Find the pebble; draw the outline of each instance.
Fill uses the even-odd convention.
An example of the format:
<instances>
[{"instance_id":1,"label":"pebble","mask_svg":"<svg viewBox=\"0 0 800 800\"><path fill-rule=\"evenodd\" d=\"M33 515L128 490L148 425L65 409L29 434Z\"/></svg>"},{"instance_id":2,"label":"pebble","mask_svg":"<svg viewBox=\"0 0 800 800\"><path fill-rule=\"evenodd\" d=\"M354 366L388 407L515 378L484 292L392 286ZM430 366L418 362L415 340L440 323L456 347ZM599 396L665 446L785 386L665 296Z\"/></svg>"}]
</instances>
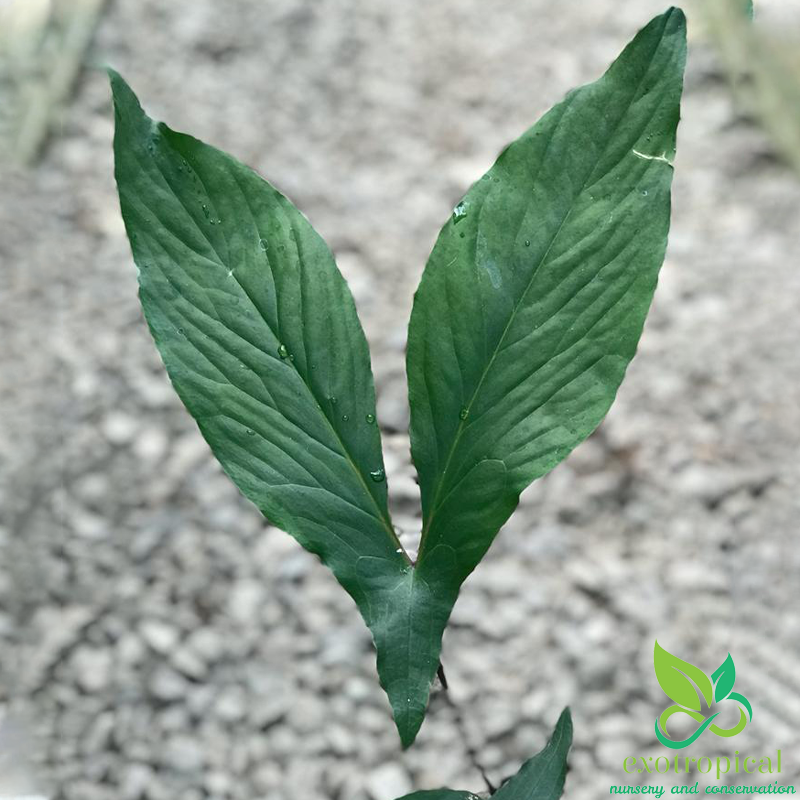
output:
<instances>
[{"instance_id":1,"label":"pebble","mask_svg":"<svg viewBox=\"0 0 800 800\"><path fill-rule=\"evenodd\" d=\"M111 444L118 445L126 445L130 443L136 434L139 426L138 420L134 417L122 411L111 411L104 419L102 423L102 431L106 438Z\"/></svg>"},{"instance_id":2,"label":"pebble","mask_svg":"<svg viewBox=\"0 0 800 800\"><path fill-rule=\"evenodd\" d=\"M163 665L156 668L149 682L149 689L153 696L159 700L169 702L183 699L186 695L188 690L188 683L181 675L174 670Z\"/></svg>"},{"instance_id":3,"label":"pebble","mask_svg":"<svg viewBox=\"0 0 800 800\"><path fill-rule=\"evenodd\" d=\"M394 763L385 763L368 774L365 782L368 793L372 800L394 800L410 792L413 788L408 774L403 768Z\"/></svg>"},{"instance_id":4,"label":"pebble","mask_svg":"<svg viewBox=\"0 0 800 800\"><path fill-rule=\"evenodd\" d=\"M82 690L88 693L94 693L101 692L109 686L112 676L113 658L111 650L97 647L81 646L74 654L72 661L77 683Z\"/></svg>"},{"instance_id":5,"label":"pebble","mask_svg":"<svg viewBox=\"0 0 800 800\"><path fill-rule=\"evenodd\" d=\"M166 742L163 754L163 762L165 766L182 773L194 773L203 768L205 761L205 757L202 746L194 739L185 735L178 735L171 738Z\"/></svg>"},{"instance_id":6,"label":"pebble","mask_svg":"<svg viewBox=\"0 0 800 800\"><path fill-rule=\"evenodd\" d=\"M148 619L141 623L139 629L142 638L153 651L159 654L167 654L174 648L180 636L179 631L171 625L158 619Z\"/></svg>"}]
</instances>

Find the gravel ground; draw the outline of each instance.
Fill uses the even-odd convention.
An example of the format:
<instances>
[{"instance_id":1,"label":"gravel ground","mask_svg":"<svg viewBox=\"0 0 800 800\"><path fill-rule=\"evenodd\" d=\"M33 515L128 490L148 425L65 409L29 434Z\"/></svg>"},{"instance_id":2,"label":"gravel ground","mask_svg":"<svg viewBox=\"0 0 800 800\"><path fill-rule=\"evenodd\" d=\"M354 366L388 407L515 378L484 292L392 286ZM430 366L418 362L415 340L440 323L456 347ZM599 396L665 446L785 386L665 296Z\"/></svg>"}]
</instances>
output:
<instances>
[{"instance_id":1,"label":"gravel ground","mask_svg":"<svg viewBox=\"0 0 800 800\"><path fill-rule=\"evenodd\" d=\"M224 476L170 387L142 320L112 177L110 94L103 74L87 71L42 161L31 172L4 175L0 200L0 507L0 793L46 791L53 800L391 800L411 790L445 785L481 790L450 708L437 693L416 746L402 754L375 672L371 642L352 602L314 558L260 517ZM743 753L784 752L782 782L800 781L798 552L800 412L800 184L776 158L763 135L734 108L712 52L694 36L677 161L673 227L667 262L642 344L615 406L598 433L530 491L480 567L465 585L445 640L444 661L470 740L496 783L542 746L563 705L572 706L576 735L566 797L591 800L624 780L623 757L665 753L653 736L653 721L667 703L652 674L653 640L711 672L730 650L737 665L737 689L753 702L754 720L734 744ZM656 0L575 2L447 0L394 4L229 0L223 8L211 0L116 0L101 23L91 57L119 67L154 115L238 155L293 198L332 246L353 291L371 344L393 513L405 535L419 530L418 493L408 455L403 349L413 290L439 227L464 189L488 167L498 151L573 86L595 78L639 26L663 7ZM685 753L730 756L734 743L708 736ZM763 0L764 17L798 10L798 3Z\"/></svg>"}]
</instances>

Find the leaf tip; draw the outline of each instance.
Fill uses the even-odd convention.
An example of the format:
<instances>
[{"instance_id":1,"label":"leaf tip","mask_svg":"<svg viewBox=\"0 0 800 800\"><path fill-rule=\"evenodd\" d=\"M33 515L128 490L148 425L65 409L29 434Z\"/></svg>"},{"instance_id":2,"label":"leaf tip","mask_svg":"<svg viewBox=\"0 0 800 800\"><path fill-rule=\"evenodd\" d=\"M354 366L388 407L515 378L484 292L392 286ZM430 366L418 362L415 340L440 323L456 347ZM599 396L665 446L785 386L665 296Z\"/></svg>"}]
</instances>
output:
<instances>
[{"instance_id":1,"label":"leaf tip","mask_svg":"<svg viewBox=\"0 0 800 800\"><path fill-rule=\"evenodd\" d=\"M412 725L402 727L398 726L398 730L400 737L402 750L406 750L409 749L416 739L417 734L421 724Z\"/></svg>"},{"instance_id":2,"label":"leaf tip","mask_svg":"<svg viewBox=\"0 0 800 800\"><path fill-rule=\"evenodd\" d=\"M573 724L571 710L569 706L568 706L563 709L555 726L554 736L561 731L567 738L567 745L570 746L572 742L573 734Z\"/></svg>"},{"instance_id":3,"label":"leaf tip","mask_svg":"<svg viewBox=\"0 0 800 800\"><path fill-rule=\"evenodd\" d=\"M143 110L138 98L130 86L121 75L121 74L112 67L106 65L105 69L109 79L114 107L116 114L121 117L125 112L135 111L134 116L146 116Z\"/></svg>"},{"instance_id":4,"label":"leaf tip","mask_svg":"<svg viewBox=\"0 0 800 800\"><path fill-rule=\"evenodd\" d=\"M686 26L686 17L684 11L679 6L671 6L664 14L667 22L671 22L675 25L680 26Z\"/></svg>"},{"instance_id":5,"label":"leaf tip","mask_svg":"<svg viewBox=\"0 0 800 800\"><path fill-rule=\"evenodd\" d=\"M110 66L106 66L105 70L109 80L112 92L112 96L117 97L120 93L126 89L130 92L130 88L117 70Z\"/></svg>"}]
</instances>

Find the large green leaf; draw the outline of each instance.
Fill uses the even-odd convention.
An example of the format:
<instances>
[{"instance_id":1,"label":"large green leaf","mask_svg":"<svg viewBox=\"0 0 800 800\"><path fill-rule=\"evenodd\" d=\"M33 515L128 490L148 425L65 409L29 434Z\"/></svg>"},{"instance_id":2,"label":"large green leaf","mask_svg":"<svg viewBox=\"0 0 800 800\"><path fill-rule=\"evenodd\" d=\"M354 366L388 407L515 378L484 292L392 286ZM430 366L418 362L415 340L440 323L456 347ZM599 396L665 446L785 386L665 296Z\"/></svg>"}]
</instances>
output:
<instances>
[{"instance_id":1,"label":"large green leaf","mask_svg":"<svg viewBox=\"0 0 800 800\"><path fill-rule=\"evenodd\" d=\"M146 318L173 384L221 464L239 488L274 522L322 559L356 601L378 643L385 684L396 708L408 709L409 635L394 650L387 631L425 624L427 609L414 610L408 599L415 582L410 562L396 538L387 509L387 495L368 349L351 296L328 248L306 219L285 197L245 166L221 152L148 117L121 76L111 73L116 118L115 161L122 212L139 272L140 296ZM419 592L419 601L436 609L436 592Z\"/></svg>"},{"instance_id":2,"label":"large green leaf","mask_svg":"<svg viewBox=\"0 0 800 800\"><path fill-rule=\"evenodd\" d=\"M518 773L501 786L493 796L497 800L557 800L562 794L567 772L567 758L572 742L572 722L569 710L565 709L558 721L551 738L543 750L523 764ZM442 789L440 790L418 792L405 796L399 800L478 800L477 796L469 792Z\"/></svg>"},{"instance_id":3,"label":"large green leaf","mask_svg":"<svg viewBox=\"0 0 800 800\"><path fill-rule=\"evenodd\" d=\"M609 408L637 346L665 252L670 214L670 191L686 51L685 18L680 10L672 9L645 27L600 80L573 92L502 153L490 171L470 189L440 233L416 295L409 330L407 359L413 456L420 478L424 518L418 570L445 547L451 555L452 571L437 578L451 588L458 587L483 556L499 529L516 507L520 491L557 464L595 429Z\"/></svg>"}]
</instances>

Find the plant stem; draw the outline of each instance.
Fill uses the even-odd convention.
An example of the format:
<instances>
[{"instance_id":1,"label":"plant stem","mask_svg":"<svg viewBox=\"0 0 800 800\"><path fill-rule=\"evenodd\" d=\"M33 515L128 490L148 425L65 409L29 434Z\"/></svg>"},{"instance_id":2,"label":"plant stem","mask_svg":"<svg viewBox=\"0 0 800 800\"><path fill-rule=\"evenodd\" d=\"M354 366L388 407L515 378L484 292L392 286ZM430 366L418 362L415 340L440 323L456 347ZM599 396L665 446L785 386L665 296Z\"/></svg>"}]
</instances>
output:
<instances>
[{"instance_id":1,"label":"plant stem","mask_svg":"<svg viewBox=\"0 0 800 800\"><path fill-rule=\"evenodd\" d=\"M492 783L489 778L486 771L479 761L477 751L470 741L461 711L454 701L449 692L449 687L446 675L442 663L440 662L437 672L443 691L443 695L448 706L452 709L457 727L469 759L472 765L480 774L488 789L490 796L496 792L496 788Z\"/></svg>"}]
</instances>

